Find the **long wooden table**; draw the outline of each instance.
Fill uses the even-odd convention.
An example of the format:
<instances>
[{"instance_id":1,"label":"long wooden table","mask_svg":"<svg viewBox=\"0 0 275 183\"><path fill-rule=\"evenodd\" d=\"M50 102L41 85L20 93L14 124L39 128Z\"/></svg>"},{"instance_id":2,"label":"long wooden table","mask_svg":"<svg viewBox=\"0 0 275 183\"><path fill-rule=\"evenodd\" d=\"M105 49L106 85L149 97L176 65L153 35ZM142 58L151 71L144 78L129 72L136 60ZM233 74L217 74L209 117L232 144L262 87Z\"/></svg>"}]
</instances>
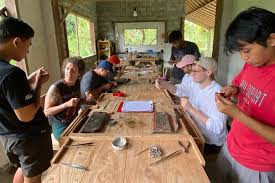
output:
<instances>
[{"instance_id":1,"label":"long wooden table","mask_svg":"<svg viewBox=\"0 0 275 183\"><path fill-rule=\"evenodd\" d=\"M91 110L87 109L78 116L63 133L60 141L61 147L52 161L52 166L43 182L79 182L83 183L94 182L110 182L114 183L129 182L170 182L210 182L203 168L205 162L201 154L202 147L197 147L198 142L203 144L204 140L202 136L190 123L191 119L186 116L179 117L178 114L183 112L176 109L175 105L166 93L156 88L152 82L156 76L156 72L148 72L141 78L133 77L129 83L119 86L117 89L126 94L126 97L115 97L110 93L106 93L99 97L97 104L99 108ZM154 118L154 113L125 113L117 112L118 104L125 100L151 100L153 101L156 112L165 112L170 115L173 122L177 124L179 128L176 133L166 134L153 134L152 129ZM104 111L110 113L110 117L116 120L117 124L113 126L107 126L98 133L80 133L78 132L83 116L89 115L94 111ZM177 156L170 158L155 166L150 166L150 163L161 158L153 159L148 157L148 152L143 153L135 158L135 154L147 148L151 145L157 145L161 147L163 153L163 157L175 151L179 150L178 140L191 142L190 152L187 154L183 152ZM126 137L128 141L127 148L121 151L112 151L111 140L118 136ZM83 143L84 142L93 142L96 146L89 146L64 148L66 145ZM87 167L88 171L83 170L62 165L59 163L65 163L81 165ZM126 71L122 76L128 78L131 73ZM126 122L130 120L135 123L130 125Z\"/></svg>"},{"instance_id":2,"label":"long wooden table","mask_svg":"<svg viewBox=\"0 0 275 183\"><path fill-rule=\"evenodd\" d=\"M155 136L150 136L136 137L130 136L126 137L128 141L127 148L121 151L114 151L111 146L112 137L97 137L89 138L85 137L73 138L69 138L61 148L52 161L52 166L43 182L56 182L65 183L74 182L89 183L93 182L116 183L128 182L135 183L150 183L154 182L159 183L184 182L193 183L195 182L204 183L210 182L201 165L204 164L203 158L199 152L195 143L190 136L184 136L172 137L157 135ZM189 141L191 145L188 153L183 152L152 167L151 163L156 161L167 155L181 149L177 142L178 140L185 141ZM145 152L139 155L136 155L138 152L147 148L152 144L157 145L161 148L163 155L162 157L152 158L148 157L148 152ZM82 143L84 142L92 142L96 144L93 146L86 146L75 148L76 147L65 148L66 145ZM60 164L63 163L71 164L83 166L87 169L85 170L74 168Z\"/></svg>"}]
</instances>

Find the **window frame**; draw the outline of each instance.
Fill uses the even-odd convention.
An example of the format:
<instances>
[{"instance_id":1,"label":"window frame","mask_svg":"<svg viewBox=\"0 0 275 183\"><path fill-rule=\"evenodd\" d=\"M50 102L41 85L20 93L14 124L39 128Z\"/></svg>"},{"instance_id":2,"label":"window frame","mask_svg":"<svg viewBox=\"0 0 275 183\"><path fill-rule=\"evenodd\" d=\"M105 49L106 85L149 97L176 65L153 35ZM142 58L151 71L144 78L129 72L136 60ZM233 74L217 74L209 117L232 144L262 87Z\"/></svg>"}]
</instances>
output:
<instances>
[{"instance_id":1,"label":"window frame","mask_svg":"<svg viewBox=\"0 0 275 183\"><path fill-rule=\"evenodd\" d=\"M136 22L130 21L121 21L113 22L113 25L115 33L115 39L117 42L117 48L118 52L123 53L127 50L129 51L146 52L149 50L159 51L163 46L165 41L162 37L162 33L166 33L167 27L167 21L163 20L160 20L156 21L134 21ZM124 32L123 29L138 29L136 28L144 29L149 28L153 29L157 29L157 45L153 46L154 45L134 46L125 46L124 36Z\"/></svg>"},{"instance_id":2,"label":"window frame","mask_svg":"<svg viewBox=\"0 0 275 183\"><path fill-rule=\"evenodd\" d=\"M149 28L142 28L136 27L138 28L131 28L123 29L124 44L123 42L124 46L125 47L140 46L157 46L159 41L158 39L158 35L159 31L158 28L153 27L151 28L147 27ZM131 45L126 45L125 42L126 44L125 35L125 30L130 30L133 29L133 30L140 29L152 29L156 30L156 36L155 34L156 44L152 45L154 44L150 45L143 45L145 44L141 45L143 44Z\"/></svg>"},{"instance_id":3,"label":"window frame","mask_svg":"<svg viewBox=\"0 0 275 183\"><path fill-rule=\"evenodd\" d=\"M79 42L78 27L78 18L76 17L79 17L83 19L88 21L89 25L90 38L91 44L91 48L93 51L95 53L81 58L88 58L92 57L97 56L96 44L95 27L95 23L92 19L82 15L76 12L71 11L68 15L73 15L75 17L76 29L76 42L77 52L78 54L74 56L80 56ZM67 29L67 25L65 22L66 32L66 41L68 53L68 56L71 57L69 48L68 35ZM66 23L66 20L65 21Z\"/></svg>"}]
</instances>

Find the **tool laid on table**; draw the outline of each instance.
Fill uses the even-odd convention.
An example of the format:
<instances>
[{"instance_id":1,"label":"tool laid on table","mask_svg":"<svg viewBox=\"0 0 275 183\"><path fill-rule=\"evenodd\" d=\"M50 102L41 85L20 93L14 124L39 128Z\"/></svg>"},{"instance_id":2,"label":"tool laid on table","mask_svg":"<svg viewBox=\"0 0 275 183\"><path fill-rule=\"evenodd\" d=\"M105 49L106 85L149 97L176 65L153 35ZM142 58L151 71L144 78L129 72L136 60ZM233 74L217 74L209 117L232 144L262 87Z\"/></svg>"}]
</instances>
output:
<instances>
[{"instance_id":1,"label":"tool laid on table","mask_svg":"<svg viewBox=\"0 0 275 183\"><path fill-rule=\"evenodd\" d=\"M184 144L183 142L179 141L178 142L178 143L180 146L184 148L184 152L186 153L190 153L189 152L188 148L190 147L190 142L188 141Z\"/></svg>"},{"instance_id":2,"label":"tool laid on table","mask_svg":"<svg viewBox=\"0 0 275 183\"><path fill-rule=\"evenodd\" d=\"M111 101L110 100L106 100L108 101L106 102L104 107L103 108L103 109L107 109L106 108Z\"/></svg>"},{"instance_id":3,"label":"tool laid on table","mask_svg":"<svg viewBox=\"0 0 275 183\"><path fill-rule=\"evenodd\" d=\"M78 169L82 170L89 171L87 167L82 165L77 164L73 164L69 163L60 162L61 165L64 165L69 167Z\"/></svg>"},{"instance_id":4,"label":"tool laid on table","mask_svg":"<svg viewBox=\"0 0 275 183\"><path fill-rule=\"evenodd\" d=\"M150 166L154 166L165 160L170 158L183 152L181 151L183 150L178 150L168 155L161 159L154 162L150 164Z\"/></svg>"},{"instance_id":5,"label":"tool laid on table","mask_svg":"<svg viewBox=\"0 0 275 183\"><path fill-rule=\"evenodd\" d=\"M86 146L94 146L94 143L90 142L91 143L86 143L76 144L66 145L63 147L70 148L68 147L73 147Z\"/></svg>"},{"instance_id":6,"label":"tool laid on table","mask_svg":"<svg viewBox=\"0 0 275 183\"><path fill-rule=\"evenodd\" d=\"M137 156L150 149L148 148L150 147L147 148L136 154L134 155Z\"/></svg>"}]
</instances>

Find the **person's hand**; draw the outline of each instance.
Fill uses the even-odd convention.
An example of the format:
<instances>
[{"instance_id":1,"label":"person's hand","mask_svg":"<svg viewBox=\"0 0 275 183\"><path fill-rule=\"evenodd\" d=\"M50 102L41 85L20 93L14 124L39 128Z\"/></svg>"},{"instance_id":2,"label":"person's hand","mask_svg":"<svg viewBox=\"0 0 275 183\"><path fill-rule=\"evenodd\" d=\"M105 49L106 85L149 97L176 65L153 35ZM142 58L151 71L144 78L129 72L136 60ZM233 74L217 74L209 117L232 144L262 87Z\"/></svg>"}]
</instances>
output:
<instances>
[{"instance_id":1,"label":"person's hand","mask_svg":"<svg viewBox=\"0 0 275 183\"><path fill-rule=\"evenodd\" d=\"M49 74L47 70L43 67L41 67L41 68L34 72L36 72L35 76L36 75L35 79L36 81L37 82L41 84L42 84L46 83L49 79Z\"/></svg>"},{"instance_id":2,"label":"person's hand","mask_svg":"<svg viewBox=\"0 0 275 183\"><path fill-rule=\"evenodd\" d=\"M181 97L181 106L185 109L190 112L190 111L193 107L191 103L190 103L188 98L187 97L183 97L182 99Z\"/></svg>"},{"instance_id":3,"label":"person's hand","mask_svg":"<svg viewBox=\"0 0 275 183\"><path fill-rule=\"evenodd\" d=\"M65 106L68 107L73 107L77 105L80 99L81 98L71 98L69 101L65 102Z\"/></svg>"},{"instance_id":4,"label":"person's hand","mask_svg":"<svg viewBox=\"0 0 275 183\"><path fill-rule=\"evenodd\" d=\"M159 79L158 78L155 82L155 86L159 89L164 89L164 87L160 85L162 84L160 84L161 80Z\"/></svg>"},{"instance_id":5,"label":"person's hand","mask_svg":"<svg viewBox=\"0 0 275 183\"><path fill-rule=\"evenodd\" d=\"M86 95L85 102L88 103L92 103L96 100L94 99L98 96L95 96L90 93L91 94Z\"/></svg>"},{"instance_id":6,"label":"person's hand","mask_svg":"<svg viewBox=\"0 0 275 183\"><path fill-rule=\"evenodd\" d=\"M117 82L111 82L113 86L113 87L117 87L118 86Z\"/></svg>"},{"instance_id":7,"label":"person's hand","mask_svg":"<svg viewBox=\"0 0 275 183\"><path fill-rule=\"evenodd\" d=\"M112 88L113 86L113 84L112 83L108 83L104 85L104 89L107 90Z\"/></svg>"},{"instance_id":8,"label":"person's hand","mask_svg":"<svg viewBox=\"0 0 275 183\"><path fill-rule=\"evenodd\" d=\"M240 110L235 103L231 101L231 100L224 97L219 93L216 93L215 96L215 100L218 110L223 113L233 118L236 118L239 114L241 112Z\"/></svg>"},{"instance_id":9,"label":"person's hand","mask_svg":"<svg viewBox=\"0 0 275 183\"><path fill-rule=\"evenodd\" d=\"M222 88L220 92L221 96L225 98L229 98L237 94L238 90L238 88L234 86L230 85L228 86L226 86Z\"/></svg>"},{"instance_id":10,"label":"person's hand","mask_svg":"<svg viewBox=\"0 0 275 183\"><path fill-rule=\"evenodd\" d=\"M172 65L178 62L175 60L171 60L167 62L171 65Z\"/></svg>"}]
</instances>

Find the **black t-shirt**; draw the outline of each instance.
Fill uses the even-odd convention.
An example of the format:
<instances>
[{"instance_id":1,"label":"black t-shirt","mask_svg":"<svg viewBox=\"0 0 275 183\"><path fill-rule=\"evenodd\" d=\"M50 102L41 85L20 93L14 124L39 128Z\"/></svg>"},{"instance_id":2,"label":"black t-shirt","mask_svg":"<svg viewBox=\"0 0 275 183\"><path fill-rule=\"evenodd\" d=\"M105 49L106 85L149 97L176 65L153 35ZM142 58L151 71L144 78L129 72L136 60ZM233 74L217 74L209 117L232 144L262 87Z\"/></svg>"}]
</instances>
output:
<instances>
[{"instance_id":1,"label":"black t-shirt","mask_svg":"<svg viewBox=\"0 0 275 183\"><path fill-rule=\"evenodd\" d=\"M79 98L80 96L80 82L78 79L73 86L68 86L65 84L63 79L62 79L53 84L53 86L54 84L57 88L61 98L61 103L64 103L68 101L72 98ZM50 117L49 116L49 121L51 121L51 117L52 117L56 118L54 119L62 123L69 123L74 119L77 114L78 108L80 106L76 105L78 106L72 107L66 108L66 109Z\"/></svg>"},{"instance_id":2,"label":"black t-shirt","mask_svg":"<svg viewBox=\"0 0 275 183\"><path fill-rule=\"evenodd\" d=\"M95 73L97 72L93 71L89 71L87 72L86 72L81 81L81 94L85 99L85 92L89 91L93 91L107 83L109 82L103 77Z\"/></svg>"},{"instance_id":3,"label":"black t-shirt","mask_svg":"<svg viewBox=\"0 0 275 183\"><path fill-rule=\"evenodd\" d=\"M33 120L29 122L23 122L18 119L13 109L18 109L26 106L35 102L35 97L33 91L31 91L28 81L25 74L22 70L17 67L10 65L7 61L0 60L0 121L0 135L12 135L16 136L33 135L38 135L46 131L50 131L50 127L48 121L41 108L37 112Z\"/></svg>"},{"instance_id":4,"label":"black t-shirt","mask_svg":"<svg viewBox=\"0 0 275 183\"><path fill-rule=\"evenodd\" d=\"M184 46L185 47L179 48L172 47L172 51L171 60L175 60L179 61L183 58L182 57L188 54L194 55L197 58L201 57L200 56L199 50L196 44L192 42L186 41L186 42ZM177 68L176 65L174 65L172 75L173 78L178 80L181 81L184 75L184 73L182 69L181 68Z\"/></svg>"}]
</instances>

